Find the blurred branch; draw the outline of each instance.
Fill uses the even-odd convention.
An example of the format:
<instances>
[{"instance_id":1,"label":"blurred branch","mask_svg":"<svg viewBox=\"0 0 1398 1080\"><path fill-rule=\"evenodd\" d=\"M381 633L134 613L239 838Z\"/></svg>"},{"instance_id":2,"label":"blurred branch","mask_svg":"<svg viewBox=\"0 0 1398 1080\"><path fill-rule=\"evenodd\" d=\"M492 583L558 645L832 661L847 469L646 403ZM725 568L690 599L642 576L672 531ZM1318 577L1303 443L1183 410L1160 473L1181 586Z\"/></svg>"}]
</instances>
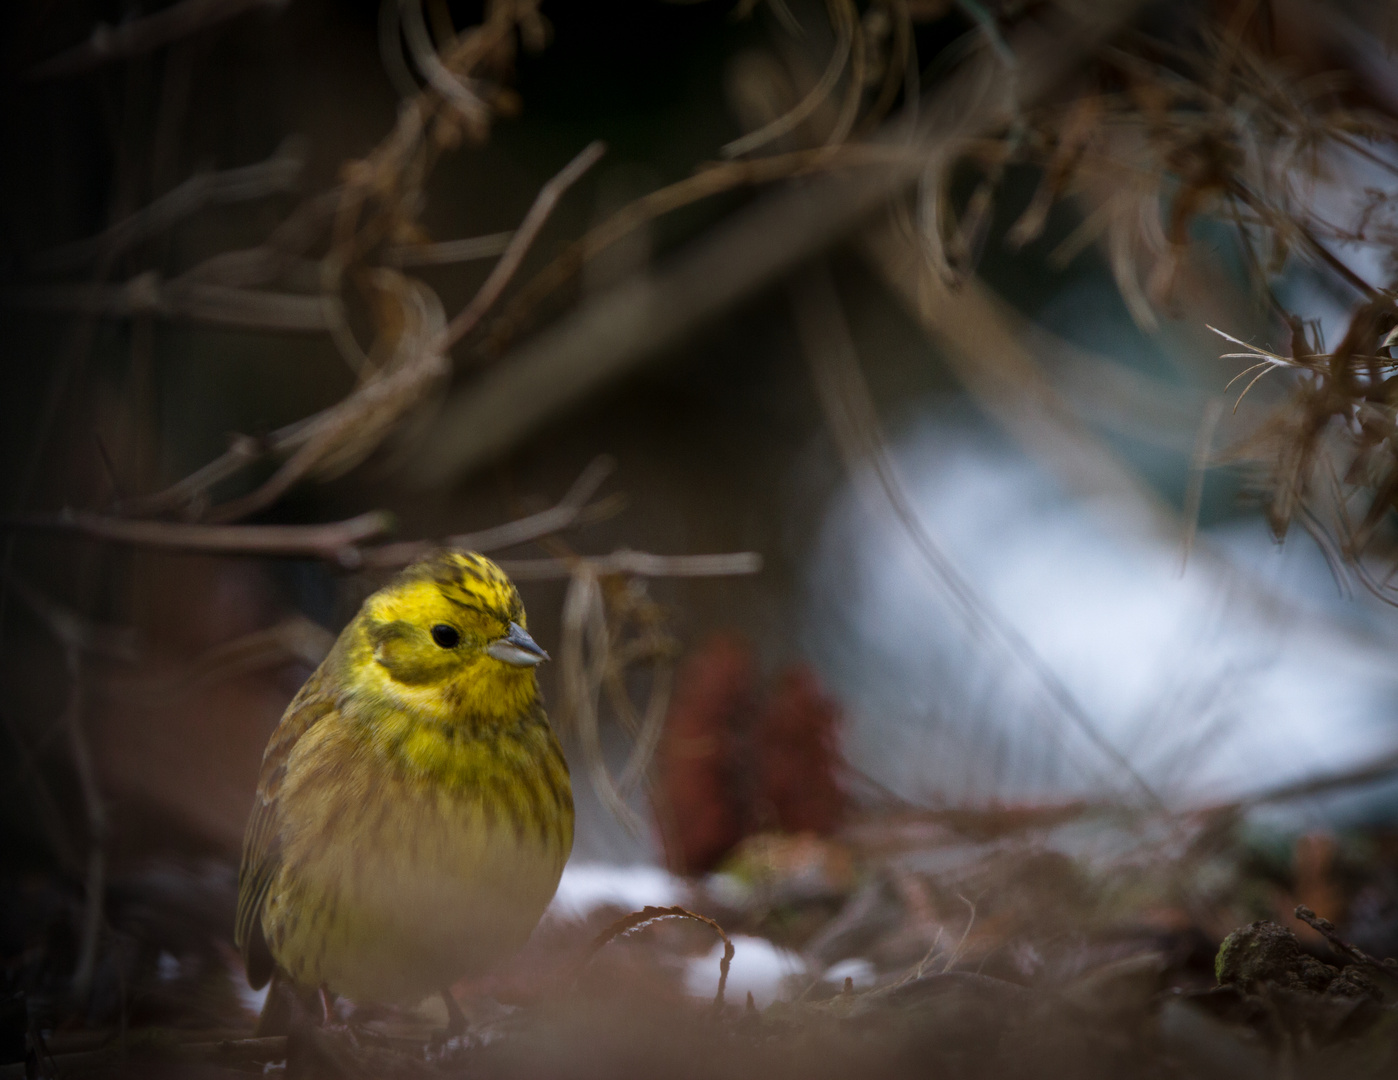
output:
<instances>
[{"instance_id":1,"label":"blurred branch","mask_svg":"<svg viewBox=\"0 0 1398 1080\"><path fill-rule=\"evenodd\" d=\"M95 236L63 245L40 254L34 262L38 269L52 271L74 270L99 257L115 257L149 237L168 229L181 220L210 206L252 200L272 194L293 190L305 166L306 148L304 140L292 137L285 140L267 161L222 171L198 173L128 217L122 219Z\"/></svg>"},{"instance_id":2,"label":"blurred branch","mask_svg":"<svg viewBox=\"0 0 1398 1080\"><path fill-rule=\"evenodd\" d=\"M213 486L235 475L244 468L269 453L284 452L304 441L307 425L304 420L283 428L262 439L241 435L234 436L227 451L211 462L161 491L122 503L122 509L130 514L140 516L163 513L172 510L193 507L207 499L207 493Z\"/></svg>"},{"instance_id":3,"label":"blurred branch","mask_svg":"<svg viewBox=\"0 0 1398 1080\"><path fill-rule=\"evenodd\" d=\"M408 244L389 248L385 255L386 262L399 268L457 263L501 256L507 251L514 234L512 230L464 239L426 244Z\"/></svg>"},{"instance_id":4,"label":"blurred branch","mask_svg":"<svg viewBox=\"0 0 1398 1080\"><path fill-rule=\"evenodd\" d=\"M526 216L513 234L505 251L487 279L469 303L446 327L439 347L445 350L471 331L498 299L562 195L604 155L606 147L601 141L593 141L573 158L564 168L541 188Z\"/></svg>"},{"instance_id":5,"label":"blurred branch","mask_svg":"<svg viewBox=\"0 0 1398 1080\"><path fill-rule=\"evenodd\" d=\"M439 548L451 548L487 552L509 547L563 531L589 515L588 502L615 467L614 459L604 455L596 458L587 466L557 505L533 515L500 525L470 533L454 535L440 541L409 541L381 546L365 553L365 565L375 567L405 566Z\"/></svg>"},{"instance_id":6,"label":"blurred branch","mask_svg":"<svg viewBox=\"0 0 1398 1080\"><path fill-rule=\"evenodd\" d=\"M262 244L252 248L222 252L208 258L181 274L178 280L247 288L269 284L299 266L306 284L319 288L321 271L319 263L304 259L305 254L326 231L342 196L342 189L336 188L305 200L277 226Z\"/></svg>"},{"instance_id":7,"label":"blurred branch","mask_svg":"<svg viewBox=\"0 0 1398 1080\"><path fill-rule=\"evenodd\" d=\"M1177 546L1183 530L1173 510L1087 431L1015 332L1023 320L974 276L951 288L929 265L915 236L888 223L868 233L866 248L874 267L931 338L944 346L942 356L981 407L999 422L1035 460L1043 463L1085 500L1107 500L1115 514L1128 514L1142 531ZM1043 346L1048 335L1040 331L1036 339Z\"/></svg>"},{"instance_id":8,"label":"blurred branch","mask_svg":"<svg viewBox=\"0 0 1398 1080\"><path fill-rule=\"evenodd\" d=\"M134 634L129 630L97 627L78 614L53 601L9 571L5 575L6 584L41 618L62 648L69 681L68 697L59 725L67 735L71 761L77 778L87 821L89 846L85 870L85 908L79 936L77 961L72 981L73 998L81 1004L86 1001L92 983L103 916L106 866L107 812L98 783L92 753L81 719L86 699L85 653L97 653L129 660L135 659ZM36 790L47 795L47 788L36 774ZM11 732L20 750L29 756L17 732Z\"/></svg>"},{"instance_id":9,"label":"blurred branch","mask_svg":"<svg viewBox=\"0 0 1398 1080\"><path fill-rule=\"evenodd\" d=\"M1398 958L1388 957L1377 959L1364 952L1340 936L1331 920L1317 915L1315 911L1304 905L1298 905L1294 910L1294 916L1319 933L1340 955L1344 956L1351 962L1370 970L1376 970L1391 979L1398 979Z\"/></svg>"},{"instance_id":10,"label":"blurred branch","mask_svg":"<svg viewBox=\"0 0 1398 1080\"><path fill-rule=\"evenodd\" d=\"M111 659L133 662L140 658L136 632L130 627L99 624L53 600L15 573L7 569L3 576L5 584L44 624L56 641L66 649L73 649Z\"/></svg>"},{"instance_id":11,"label":"blurred branch","mask_svg":"<svg viewBox=\"0 0 1398 1080\"><path fill-rule=\"evenodd\" d=\"M0 711L0 716L18 759L17 771L29 785L32 795L31 807L58 864L74 876L82 870L83 862L71 837L60 806L31 751L23 734L8 711Z\"/></svg>"},{"instance_id":12,"label":"blurred branch","mask_svg":"<svg viewBox=\"0 0 1398 1080\"><path fill-rule=\"evenodd\" d=\"M160 1029L160 1039L148 1039L140 1045L146 1072L163 1071L161 1065L180 1063L208 1069L254 1071L286 1061L288 1037L280 1036L210 1040L206 1031L195 1031L185 1034L176 1029ZM95 1074L130 1068L133 1062L133 1048L124 1040L117 1040L115 1044L97 1049L54 1054L51 1060L63 1077ZM26 1063L0 1065L0 1080L27 1080Z\"/></svg>"},{"instance_id":13,"label":"blurred branch","mask_svg":"<svg viewBox=\"0 0 1398 1080\"><path fill-rule=\"evenodd\" d=\"M560 197L605 152L601 143L590 144L542 189L520 227L512 233L503 256L466 308L446 328L437 295L425 285L384 268L373 273L375 282L401 306L402 324L392 360L368 374L351 396L312 417L282 429L264 442L238 438L225 454L164 491L127 505L132 512L151 513L181 505L192 506L214 485L268 454L291 454L276 474L256 491L210 512L212 521L232 521L266 507L306 476L328 469L342 471L376 448L449 372L445 351L460 335L468 332L497 300ZM166 291L167 295L180 283L182 294L226 301L225 317L235 312L247 318L238 325L257 325L246 309L260 302L265 329L273 313L282 316L281 329L336 329L338 298L328 307L325 296L305 297L252 291L177 279ZM221 264L230 269L272 270L286 257L269 244L260 249L230 254ZM323 218L324 202L315 199L290 237L304 243ZM139 293L146 306L158 309L161 296L151 274L135 279L148 287ZM208 277L214 259L190 272ZM270 297L277 298L272 310L268 310Z\"/></svg>"},{"instance_id":14,"label":"blurred branch","mask_svg":"<svg viewBox=\"0 0 1398 1080\"><path fill-rule=\"evenodd\" d=\"M563 716L576 732L595 792L617 819L637 840L645 835L644 822L625 799L646 774L660 740L669 703L677 644L664 630L661 611L637 582L616 583L604 559L569 559L571 576L563 607L560 656L560 683L563 693ZM604 692L616 719L634 742L619 781L612 776L601 743L601 703ZM643 719L638 717L626 682L630 669L639 659L651 661L650 691Z\"/></svg>"},{"instance_id":15,"label":"blurred branch","mask_svg":"<svg viewBox=\"0 0 1398 1080\"><path fill-rule=\"evenodd\" d=\"M761 556L754 552L701 555L664 556L623 549L606 556L588 556L527 560L497 560L502 569L513 578L520 580L541 580L569 578L583 568L601 577L609 575L633 575L641 577L699 577L738 576L758 573L763 565Z\"/></svg>"},{"instance_id":16,"label":"blurred branch","mask_svg":"<svg viewBox=\"0 0 1398 1080\"><path fill-rule=\"evenodd\" d=\"M420 88L404 58L401 31L399 0L380 0L378 27L378 38L380 55L386 74L401 99L410 101L418 95Z\"/></svg>"},{"instance_id":17,"label":"blurred branch","mask_svg":"<svg viewBox=\"0 0 1398 1080\"><path fill-rule=\"evenodd\" d=\"M419 71L432 87L461 114L469 129L480 130L488 120L489 110L477 92L475 81L451 70L443 63L432 42L424 21L421 0L398 0L399 13L405 41Z\"/></svg>"},{"instance_id":18,"label":"blurred branch","mask_svg":"<svg viewBox=\"0 0 1398 1080\"><path fill-rule=\"evenodd\" d=\"M329 326L321 297L231 287L178 278L163 284L157 271L146 271L116 286L99 282L43 286L9 292L11 304L34 309L127 319L142 314L264 331L315 332L328 330Z\"/></svg>"},{"instance_id":19,"label":"blurred branch","mask_svg":"<svg viewBox=\"0 0 1398 1080\"><path fill-rule=\"evenodd\" d=\"M388 360L368 373L351 395L317 415L293 435L299 445L278 471L255 491L214 508L207 517L214 522L234 521L268 507L298 482L311 475L332 476L343 473L367 457L397 429L399 422L421 403L448 376L449 363L442 349L444 313L437 295L426 286L395 271L381 268L373 274L381 298L398 306L397 339Z\"/></svg>"},{"instance_id":20,"label":"blurred branch","mask_svg":"<svg viewBox=\"0 0 1398 1080\"><path fill-rule=\"evenodd\" d=\"M862 143L794 151L754 159L707 165L695 174L649 193L623 207L567 247L512 297L492 323L483 348L494 354L512 340L533 310L545 299L582 270L586 262L659 217L708 198L744 187L839 170L903 164L921 159L907 147Z\"/></svg>"},{"instance_id":21,"label":"blurred branch","mask_svg":"<svg viewBox=\"0 0 1398 1080\"><path fill-rule=\"evenodd\" d=\"M1178 513L1084 426L1084 419L1102 421L1100 411L1085 417L1080 408L1118 383L1114 377L1090 395L1075 388L1078 407L1063 397L1036 357L1062 357L1070 387L1085 379L1102 381L1109 366L1029 322L973 275L951 289L924 258L916 239L888 223L868 232L864 247L873 265L933 341L942 347L938 353L976 401L1035 461L1042 464L1108 528L1181 550L1188 530ZM1393 641L1378 628L1309 611L1206 538L1195 537L1190 546L1190 561L1226 582L1269 623L1317 626L1367 655L1380 658L1392 652ZM1157 400L1165 413L1183 420L1189 410L1164 389ZM1152 384L1133 381L1120 383L1142 407L1148 403L1141 396ZM1192 274L1180 277L1192 290L1204 293L1209 279L1194 280ZM1249 429L1260 428L1263 418L1261 409L1245 418ZM1195 425L1208 404L1202 400L1193 411ZM1191 438L1179 448L1187 454ZM1213 303L1221 302L1216 287Z\"/></svg>"},{"instance_id":22,"label":"blurred branch","mask_svg":"<svg viewBox=\"0 0 1398 1080\"><path fill-rule=\"evenodd\" d=\"M283 6L288 0L183 0L169 7L146 16L132 19L114 27L106 23L97 23L87 41L28 69L27 78L46 79L71 75L94 69L114 60L124 59L144 54L251 10Z\"/></svg>"},{"instance_id":23,"label":"blurred branch","mask_svg":"<svg viewBox=\"0 0 1398 1080\"><path fill-rule=\"evenodd\" d=\"M413 541L366 548L365 542L383 535L393 527L392 515L379 510L337 523L322 525L224 525L134 520L75 511L58 514L25 514L0 517L0 528L71 532L119 543L176 550L271 556L309 556L331 560L347 568L402 566L442 546L491 551L551 535L584 519L600 505L587 503L614 466L605 455L590 463L558 505L545 511L495 527L432 541ZM533 580L566 578L584 569L599 576L630 575L641 577L703 577L754 574L761 569L761 556L751 552L707 555L665 556L622 549L608 555L524 560L500 560L500 564L514 577Z\"/></svg>"},{"instance_id":24,"label":"blurred branch","mask_svg":"<svg viewBox=\"0 0 1398 1080\"><path fill-rule=\"evenodd\" d=\"M72 980L72 994L76 1002L85 1004L92 986L103 919L106 871L107 811L97 780L95 763L82 721L85 683L81 650L69 645L65 651L70 682L69 696L62 723L68 735L71 756L78 780L88 824L89 846L85 882L85 906L79 942L77 963Z\"/></svg>"},{"instance_id":25,"label":"blurred branch","mask_svg":"<svg viewBox=\"0 0 1398 1080\"><path fill-rule=\"evenodd\" d=\"M204 688L241 675L278 666L294 659L314 669L334 646L335 634L297 613L282 620L273 626L246 634L208 650L170 674L141 676L120 682L108 682L105 688L114 698L138 702L147 707L162 705Z\"/></svg>"},{"instance_id":26,"label":"blurred branch","mask_svg":"<svg viewBox=\"0 0 1398 1080\"><path fill-rule=\"evenodd\" d=\"M359 545L391 530L393 517L379 510L337 523L321 525L217 525L131 520L73 511L57 515L27 514L0 517L0 528L69 532L114 542L183 551L278 556L311 556L329 559L350 567L359 565L362 557Z\"/></svg>"},{"instance_id":27,"label":"blurred branch","mask_svg":"<svg viewBox=\"0 0 1398 1080\"><path fill-rule=\"evenodd\" d=\"M601 745L599 708L601 691L611 660L611 639L602 592L597 573L582 561L572 566L561 617L560 681L564 700L564 716L578 734L583 756L594 790L604 805L632 836L638 839L645 835L644 823L626 802L609 772Z\"/></svg>"},{"instance_id":28,"label":"blurred branch","mask_svg":"<svg viewBox=\"0 0 1398 1080\"><path fill-rule=\"evenodd\" d=\"M1350 792L1374 784L1392 781L1398 774L1398 750L1377 758L1351 769L1311 776L1254 793L1241 799L1208 808L1206 813L1233 812L1259 806L1288 802L1331 794Z\"/></svg>"},{"instance_id":29,"label":"blurred branch","mask_svg":"<svg viewBox=\"0 0 1398 1080\"><path fill-rule=\"evenodd\" d=\"M805 97L786 113L759 129L730 142L720 149L724 157L740 157L790 133L814 113L833 92L848 63L853 39L857 29L857 16L848 0L832 0L828 5L832 27L836 33L836 41L824 73Z\"/></svg>"},{"instance_id":30,"label":"blurred branch","mask_svg":"<svg viewBox=\"0 0 1398 1080\"><path fill-rule=\"evenodd\" d=\"M974 587L927 528L911 504L894 466L871 396L859 370L855 348L828 270L821 266L813 269L791 287L791 303L796 325L826 419L851 480L857 484L866 468L871 472L886 503L974 636L999 648L1028 673L1044 695L1054 715L1074 726L1155 808L1163 806L1157 794L1124 755L1106 737L1071 692L1031 645Z\"/></svg>"},{"instance_id":31,"label":"blurred branch","mask_svg":"<svg viewBox=\"0 0 1398 1080\"><path fill-rule=\"evenodd\" d=\"M925 117L914 134L895 122L880 137L886 144L924 151L881 170L824 177L793 186L735 214L664 267L627 282L583 305L522 345L479 380L455 393L444 407L411 479L423 485L441 484L511 446L587 394L665 348L839 238L915 181L931 160L947 160L956 141L988 132L1001 123L1010 109L1000 63L993 56L978 58L943 83L928 103ZM1100 39L1135 14L1137 3L1125 2L1105 6L1098 21L1046 29L1041 23L1019 32L1012 43L1019 62L1015 88L1023 101L1032 102L1056 85Z\"/></svg>"}]
</instances>

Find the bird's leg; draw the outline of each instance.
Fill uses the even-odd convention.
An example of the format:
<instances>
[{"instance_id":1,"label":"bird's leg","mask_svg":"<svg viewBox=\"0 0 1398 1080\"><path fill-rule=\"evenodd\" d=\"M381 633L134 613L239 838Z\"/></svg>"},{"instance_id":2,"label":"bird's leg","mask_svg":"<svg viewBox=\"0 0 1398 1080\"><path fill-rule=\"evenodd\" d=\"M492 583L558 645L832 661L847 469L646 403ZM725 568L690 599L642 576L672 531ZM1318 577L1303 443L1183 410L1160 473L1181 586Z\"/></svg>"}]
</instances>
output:
<instances>
[{"instance_id":1,"label":"bird's leg","mask_svg":"<svg viewBox=\"0 0 1398 1080\"><path fill-rule=\"evenodd\" d=\"M360 1036L364 1030L355 1010L351 1009L349 1017L345 1022L337 1018L334 1009L335 1003L340 997L323 984L318 988L317 995L322 1015L321 1031L336 1033L347 1037L350 1042L356 1046L360 1045Z\"/></svg>"},{"instance_id":2,"label":"bird's leg","mask_svg":"<svg viewBox=\"0 0 1398 1080\"><path fill-rule=\"evenodd\" d=\"M454 1038L465 1034L468 1026L467 1020L458 1003L449 989L442 989L440 993L445 1006L448 1018L446 1033L448 1038Z\"/></svg>"}]
</instances>

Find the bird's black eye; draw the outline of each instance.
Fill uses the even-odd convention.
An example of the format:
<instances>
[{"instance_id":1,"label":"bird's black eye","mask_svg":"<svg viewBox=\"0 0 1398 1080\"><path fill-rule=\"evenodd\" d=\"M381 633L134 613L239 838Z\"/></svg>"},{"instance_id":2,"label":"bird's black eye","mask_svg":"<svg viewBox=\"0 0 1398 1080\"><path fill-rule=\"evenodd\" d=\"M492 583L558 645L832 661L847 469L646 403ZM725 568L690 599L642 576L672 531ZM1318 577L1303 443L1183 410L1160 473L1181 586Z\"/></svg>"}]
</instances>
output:
<instances>
[{"instance_id":1,"label":"bird's black eye","mask_svg":"<svg viewBox=\"0 0 1398 1080\"><path fill-rule=\"evenodd\" d=\"M444 624L437 624L431 628L430 632L433 640L438 646L447 649L455 648L460 642L460 634L454 627Z\"/></svg>"}]
</instances>

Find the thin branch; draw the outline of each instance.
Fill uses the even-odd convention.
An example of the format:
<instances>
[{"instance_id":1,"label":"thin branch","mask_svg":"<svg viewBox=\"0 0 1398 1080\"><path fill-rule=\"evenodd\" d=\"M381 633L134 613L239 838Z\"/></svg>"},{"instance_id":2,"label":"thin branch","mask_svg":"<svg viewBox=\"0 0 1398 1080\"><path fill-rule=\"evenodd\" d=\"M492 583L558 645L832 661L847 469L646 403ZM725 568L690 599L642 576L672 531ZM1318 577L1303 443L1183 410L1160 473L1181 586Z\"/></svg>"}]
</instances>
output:
<instances>
[{"instance_id":1,"label":"thin branch","mask_svg":"<svg viewBox=\"0 0 1398 1080\"><path fill-rule=\"evenodd\" d=\"M958 898L968 907L968 921L956 946L951 950L942 968L943 973L949 972L959 958L975 922L977 912L975 904L962 895L957 894Z\"/></svg>"},{"instance_id":2,"label":"thin branch","mask_svg":"<svg viewBox=\"0 0 1398 1080\"><path fill-rule=\"evenodd\" d=\"M77 852L77 848L69 834L64 815L23 735L8 711L0 711L0 718L19 758L18 774L25 778L31 788L33 799L32 807L59 865L72 874L78 873L84 865Z\"/></svg>"},{"instance_id":3,"label":"thin branch","mask_svg":"<svg viewBox=\"0 0 1398 1080\"><path fill-rule=\"evenodd\" d=\"M1398 959L1392 958L1377 959L1369 955L1341 937L1333 924L1329 920L1317 915L1313 910L1304 905L1298 905L1294 911L1295 917L1308 925L1326 939L1336 951L1351 961L1364 967L1376 970L1391 978L1398 978Z\"/></svg>"},{"instance_id":4,"label":"thin branch","mask_svg":"<svg viewBox=\"0 0 1398 1080\"><path fill-rule=\"evenodd\" d=\"M365 553L365 565L372 567L393 567L406 565L439 548L451 548L487 552L513 546L560 532L576 524L592 510L587 503L615 468L614 459L603 455L591 461L557 505L536 514L471 533L454 535L440 541L408 541L380 546Z\"/></svg>"},{"instance_id":5,"label":"thin branch","mask_svg":"<svg viewBox=\"0 0 1398 1080\"><path fill-rule=\"evenodd\" d=\"M184 0L163 10L113 26L98 22L87 41L31 68L27 73L28 78L41 80L71 75L94 69L111 61L139 56L251 10L284 6L287 0Z\"/></svg>"},{"instance_id":6,"label":"thin branch","mask_svg":"<svg viewBox=\"0 0 1398 1080\"><path fill-rule=\"evenodd\" d=\"M626 802L607 768L601 745L599 707L601 690L610 659L610 637L603 596L597 575L586 563L576 566L564 602L561 621L560 680L564 690L565 714L578 734L593 789L605 806L630 834L638 840L644 836L644 823Z\"/></svg>"},{"instance_id":7,"label":"thin branch","mask_svg":"<svg viewBox=\"0 0 1398 1080\"><path fill-rule=\"evenodd\" d=\"M834 90L848 63L855 29L855 20L849 13L849 1L830 0L830 17L837 36L833 51L822 76L806 96L788 112L760 128L724 145L720 151L724 157L740 157L790 133L815 112Z\"/></svg>"},{"instance_id":8,"label":"thin branch","mask_svg":"<svg viewBox=\"0 0 1398 1080\"><path fill-rule=\"evenodd\" d=\"M484 284L468 304L448 325L443 335L440 346L444 351L473 329L497 300L518 268L523 258L562 195L604 155L606 148L602 142L595 141L586 147L556 175L541 188L531 208L513 235L505 251Z\"/></svg>"},{"instance_id":9,"label":"thin branch","mask_svg":"<svg viewBox=\"0 0 1398 1080\"><path fill-rule=\"evenodd\" d=\"M833 127L824 141L827 148L843 144L849 136L859 115L859 109L865 95L868 72L868 48L859 14L852 0L839 0L840 18L849 24L852 37L852 48L849 73L845 97Z\"/></svg>"},{"instance_id":10,"label":"thin branch","mask_svg":"<svg viewBox=\"0 0 1398 1080\"><path fill-rule=\"evenodd\" d=\"M230 448L217 458L166 488L150 495L123 502L120 507L130 514L139 516L159 514L167 511L188 508L207 498L208 491L217 484L237 474L244 468L269 453L283 452L304 441L306 425L304 421L279 430L263 440L244 435L236 435L230 441Z\"/></svg>"},{"instance_id":11,"label":"thin branch","mask_svg":"<svg viewBox=\"0 0 1398 1080\"><path fill-rule=\"evenodd\" d=\"M321 332L331 328L320 297L289 293L237 288L177 278L163 283L156 271L145 271L122 284L82 283L33 287L9 292L8 303L30 309L126 319L145 314L176 320L187 320L261 331Z\"/></svg>"},{"instance_id":12,"label":"thin branch","mask_svg":"<svg viewBox=\"0 0 1398 1080\"><path fill-rule=\"evenodd\" d=\"M250 165L221 171L197 173L162 196L94 236L59 246L41 254L34 261L38 269L49 271L73 270L102 256L111 257L119 255L147 238L169 229L179 221L211 206L252 200L294 189L306 164L307 150L304 139L292 137L285 140L267 160Z\"/></svg>"},{"instance_id":13,"label":"thin branch","mask_svg":"<svg viewBox=\"0 0 1398 1080\"><path fill-rule=\"evenodd\" d=\"M7 569L2 576L5 584L43 623L55 640L66 649L73 649L110 659L133 662L139 659L138 639L134 628L96 623L50 598L11 570Z\"/></svg>"},{"instance_id":14,"label":"thin branch","mask_svg":"<svg viewBox=\"0 0 1398 1080\"><path fill-rule=\"evenodd\" d=\"M470 128L479 130L488 122L489 109L476 91L473 81L457 75L443 63L432 42L424 21L421 0L398 0L404 38L418 69L431 86L436 91L459 112Z\"/></svg>"},{"instance_id":15,"label":"thin branch","mask_svg":"<svg viewBox=\"0 0 1398 1080\"><path fill-rule=\"evenodd\" d=\"M384 258L388 264L402 268L418 266L443 265L498 257L506 252L514 235L512 230L457 240L426 244L399 245L388 249Z\"/></svg>"},{"instance_id":16,"label":"thin branch","mask_svg":"<svg viewBox=\"0 0 1398 1080\"><path fill-rule=\"evenodd\" d=\"M419 282L386 268L375 271L375 283L386 300L390 295L399 303L402 319L391 358L368 375L351 395L315 416L306 427L298 447L269 480L250 493L214 508L208 515L212 522L230 522L267 508L305 477L339 475L363 460L397 429L399 422L441 385L450 373L447 358L438 348L445 319L437 294Z\"/></svg>"},{"instance_id":17,"label":"thin branch","mask_svg":"<svg viewBox=\"0 0 1398 1080\"><path fill-rule=\"evenodd\" d=\"M600 577L611 575L632 575L640 577L665 577L669 578L739 576L758 573L762 567L762 557L754 551L724 554L665 556L623 549L606 556L538 559L532 560L497 560L501 568L515 580L552 580L572 577L583 566Z\"/></svg>"},{"instance_id":18,"label":"thin branch","mask_svg":"<svg viewBox=\"0 0 1398 1080\"><path fill-rule=\"evenodd\" d=\"M632 752L617 781L618 790L624 795L629 794L647 774L663 734L673 686L674 664L673 656L661 653L656 656L653 666L651 688L645 713L637 727ZM613 670L609 685L610 695L615 706L632 707L620 673Z\"/></svg>"},{"instance_id":19,"label":"thin branch","mask_svg":"<svg viewBox=\"0 0 1398 1080\"><path fill-rule=\"evenodd\" d=\"M407 101L416 97L421 89L404 59L400 27L400 13L398 0L381 0L378 23L378 36L380 55L386 74L401 99Z\"/></svg>"},{"instance_id":20,"label":"thin branch","mask_svg":"<svg viewBox=\"0 0 1398 1080\"><path fill-rule=\"evenodd\" d=\"M107 812L97 779L95 763L82 721L85 683L81 650L69 645L65 651L70 683L69 696L62 723L68 735L71 756L82 796L88 824L89 848L85 880L85 906L79 942L77 963L73 977L72 990L75 1001L85 1003L92 986L103 919L106 869Z\"/></svg>"},{"instance_id":21,"label":"thin branch","mask_svg":"<svg viewBox=\"0 0 1398 1080\"><path fill-rule=\"evenodd\" d=\"M360 445L386 437L393 423L422 399L423 395L448 372L443 350L455 339L451 326L464 335L496 301L560 196L602 155L602 145L594 142L543 187L520 228L513 233L502 258L466 309L445 329L435 330L441 317L436 295L419 283L403 282L398 290L407 315L418 332L399 341L396 360L364 382L352 395L322 412L280 430L263 442L239 437L226 453L166 490L128 504L131 512L154 513L195 503L214 485L269 454L293 454L286 464L260 489L216 511L217 520L233 520L267 506L315 469L328 456L344 452L343 444ZM276 308L261 315L278 314L280 329L335 329L336 320L321 296L307 297L230 288L177 279L162 292L153 274L133 280L116 306L121 310L174 308L170 293L181 283L186 295L206 300L202 313L209 314L209 299L226 300L225 321L233 321L232 314L244 315L239 325L257 325L243 314L250 305ZM270 263L262 248L238 254L251 257L257 264ZM323 203L319 199L307 224L314 227L322 220Z\"/></svg>"},{"instance_id":22,"label":"thin branch","mask_svg":"<svg viewBox=\"0 0 1398 1080\"><path fill-rule=\"evenodd\" d=\"M120 681L108 681L103 690L111 697L149 707L165 705L223 681L252 672L280 666L294 660L313 668L323 661L334 643L335 635L306 617L296 613L269 627L254 631L210 649L167 674L143 675Z\"/></svg>"},{"instance_id":23,"label":"thin branch","mask_svg":"<svg viewBox=\"0 0 1398 1080\"><path fill-rule=\"evenodd\" d=\"M532 309L581 271L586 262L646 225L674 211L712 197L746 187L757 186L808 175L823 175L858 169L886 167L901 168L924 160L921 150L893 144L857 143L833 147L819 147L745 160L706 165L695 174L651 192L626 205L565 248L550 264L521 288L493 321L487 339L492 350L510 339Z\"/></svg>"},{"instance_id":24,"label":"thin branch","mask_svg":"<svg viewBox=\"0 0 1398 1080\"><path fill-rule=\"evenodd\" d=\"M391 531L393 516L383 511L370 512L348 520L324 525L213 525L131 520L72 511L56 515L26 514L0 517L0 528L42 530L75 533L112 542L190 552L211 552L268 556L309 556L329 559L347 567L359 566L363 556L358 545Z\"/></svg>"},{"instance_id":25,"label":"thin branch","mask_svg":"<svg viewBox=\"0 0 1398 1080\"><path fill-rule=\"evenodd\" d=\"M99 1049L55 1054L48 1060L56 1072L38 1074L44 1076L58 1075L66 1077L129 1069L138 1061L200 1065L225 1071L232 1069L252 1072L286 1060L288 1038L284 1036L223 1039L211 1042L203 1031L194 1032L195 1041L182 1042L176 1029L166 1029L163 1038L141 1042L139 1054L123 1038ZM0 1080L27 1080L26 1063L0 1065Z\"/></svg>"},{"instance_id":26,"label":"thin branch","mask_svg":"<svg viewBox=\"0 0 1398 1080\"><path fill-rule=\"evenodd\" d=\"M1214 397L1209 400L1198 428L1195 442L1191 455L1188 481L1185 494L1183 514L1184 532L1181 545L1181 574L1187 566L1197 534L1206 474L1209 467L1215 435L1225 407L1222 398Z\"/></svg>"}]
</instances>

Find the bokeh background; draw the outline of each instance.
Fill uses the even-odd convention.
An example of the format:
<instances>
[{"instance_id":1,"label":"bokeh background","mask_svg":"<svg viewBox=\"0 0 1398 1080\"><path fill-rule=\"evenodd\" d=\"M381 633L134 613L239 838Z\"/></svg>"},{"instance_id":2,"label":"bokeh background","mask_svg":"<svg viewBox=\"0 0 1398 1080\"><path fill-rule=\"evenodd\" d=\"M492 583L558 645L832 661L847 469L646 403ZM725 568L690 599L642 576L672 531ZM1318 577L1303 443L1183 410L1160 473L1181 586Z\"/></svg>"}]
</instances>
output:
<instances>
[{"instance_id":1,"label":"bokeh background","mask_svg":"<svg viewBox=\"0 0 1398 1080\"><path fill-rule=\"evenodd\" d=\"M1030 986L1149 951L1172 986L1207 986L1213 948L1234 924L1273 917L1321 942L1289 912L1304 901L1377 956L1398 955L1398 615L1392 606L1394 125L1398 99L1388 4L1304 2L1061 5L920 0L550 4L372 0L22 0L4 8L0 479L5 509L0 610L1 824L5 986L56 1029L251 1023L230 941L235 868L261 752L283 708L361 601L403 561L389 543L475 536L518 577L536 638L556 656L540 672L578 787L578 846L552 919L505 993L527 997L550 950L640 904L685 902L744 934L736 968L761 1000L971 965ZM708 939L677 936L657 964L677 993L712 993ZM388 530L355 539L340 525L377 511ZM464 335L444 346L445 323L475 306Z\"/></svg>"}]
</instances>

